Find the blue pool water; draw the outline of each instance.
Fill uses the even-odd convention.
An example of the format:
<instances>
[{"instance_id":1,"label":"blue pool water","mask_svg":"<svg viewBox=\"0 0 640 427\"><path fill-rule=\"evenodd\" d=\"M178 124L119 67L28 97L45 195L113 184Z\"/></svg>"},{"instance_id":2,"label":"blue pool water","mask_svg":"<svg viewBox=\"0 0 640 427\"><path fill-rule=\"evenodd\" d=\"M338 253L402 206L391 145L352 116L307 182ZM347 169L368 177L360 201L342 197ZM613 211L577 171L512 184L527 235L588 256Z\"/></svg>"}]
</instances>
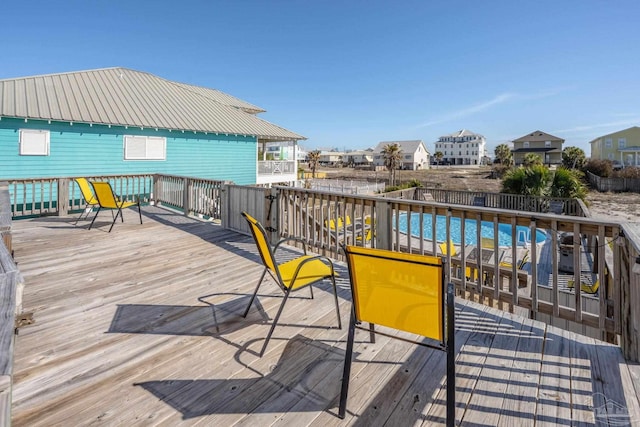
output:
<instances>
[{"instance_id":1,"label":"blue pool water","mask_svg":"<svg viewBox=\"0 0 640 427\"><path fill-rule=\"evenodd\" d=\"M477 220L468 218L465 222L465 245L472 244L477 244ZM511 232L512 228L510 224L498 223L498 237L500 246L511 246L512 242ZM457 245L461 245L461 235L460 218L452 217L450 221L450 236L452 241ZM446 216L436 216L436 241L443 242L447 240L446 230ZM522 226L516 226L517 245L523 245L531 242L531 233L529 228ZM424 214L423 223L423 237L432 240L432 214ZM481 226L481 235L485 238L494 239L494 226L492 222L482 221ZM420 219L420 214L413 213L410 218L411 224L411 232L413 236L419 237ZM405 233L407 232L407 213L399 215L399 230ZM546 239L546 233L541 230L536 230L536 243L543 243Z\"/></svg>"}]
</instances>

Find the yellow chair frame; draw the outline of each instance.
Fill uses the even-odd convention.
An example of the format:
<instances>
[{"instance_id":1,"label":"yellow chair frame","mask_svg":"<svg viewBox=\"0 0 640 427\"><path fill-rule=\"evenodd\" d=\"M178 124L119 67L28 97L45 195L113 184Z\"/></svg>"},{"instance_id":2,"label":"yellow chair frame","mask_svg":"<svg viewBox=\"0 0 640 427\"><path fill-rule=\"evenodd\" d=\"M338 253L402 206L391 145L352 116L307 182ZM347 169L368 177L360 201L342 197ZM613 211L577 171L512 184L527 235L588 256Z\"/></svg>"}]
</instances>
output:
<instances>
[{"instance_id":1,"label":"yellow chair frame","mask_svg":"<svg viewBox=\"0 0 640 427\"><path fill-rule=\"evenodd\" d=\"M243 316L246 317L258 293L260 287L267 273L267 271L284 293L284 297L261 349L260 356L262 356L274 331L285 304L291 292L304 288L309 287L313 300L313 284L328 278L332 285L338 322L338 328L341 329L341 322L335 277L336 275L332 261L327 257L319 255L313 256L307 254L306 246L301 239L293 238L288 238L281 240L272 247L269 242L265 229L258 221L246 212L240 214L247 220L263 263L265 267ZM288 241L297 241L303 244L304 255L278 264L275 254L280 245Z\"/></svg>"},{"instance_id":2,"label":"yellow chair frame","mask_svg":"<svg viewBox=\"0 0 640 427\"><path fill-rule=\"evenodd\" d=\"M85 218L88 218L89 214L93 209L95 207L99 207L99 204L94 194L91 186L89 182L86 178L75 178L74 180L78 186L81 192L82 196L85 201L85 207L83 211L77 219L74 225L76 225L82 219L83 213L86 213Z\"/></svg>"},{"instance_id":3,"label":"yellow chair frame","mask_svg":"<svg viewBox=\"0 0 640 427\"><path fill-rule=\"evenodd\" d=\"M109 233L111 231L119 215L123 223L123 218L122 209L123 209L133 206L137 206L140 220L140 224L142 224L142 219L139 199L137 197L136 201L118 201L109 182L91 182L92 187L98 203L98 209L88 229L91 229L101 209L117 209L117 212L109 229Z\"/></svg>"},{"instance_id":4,"label":"yellow chair frame","mask_svg":"<svg viewBox=\"0 0 640 427\"><path fill-rule=\"evenodd\" d=\"M447 283L445 292L445 274L446 258L403 253L379 249L356 246L345 246L344 250L347 257L353 302L348 334L338 416L345 417L355 334L356 328L368 331L372 342L378 334L447 352L447 425L453 426L455 421L455 398L454 287L452 283ZM413 341L380 331L375 330L375 324L423 336L429 340ZM369 323L369 329L359 326L363 322Z\"/></svg>"}]
</instances>

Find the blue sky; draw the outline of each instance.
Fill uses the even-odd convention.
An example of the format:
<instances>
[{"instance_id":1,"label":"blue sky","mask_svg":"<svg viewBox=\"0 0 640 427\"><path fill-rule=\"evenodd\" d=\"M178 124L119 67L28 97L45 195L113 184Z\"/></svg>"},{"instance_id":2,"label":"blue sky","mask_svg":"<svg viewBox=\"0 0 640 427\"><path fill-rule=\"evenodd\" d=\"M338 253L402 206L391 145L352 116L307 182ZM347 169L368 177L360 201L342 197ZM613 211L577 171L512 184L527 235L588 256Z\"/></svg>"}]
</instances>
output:
<instances>
[{"instance_id":1,"label":"blue sky","mask_svg":"<svg viewBox=\"0 0 640 427\"><path fill-rule=\"evenodd\" d=\"M148 72L172 80L218 89L268 110L261 117L310 138L301 145L311 148L365 149L385 140L422 139L431 151L438 137L465 128L486 136L491 153L495 146L538 129L566 139L565 146L579 146L589 155L588 142L598 136L640 124L640 1L555 0L517 1L196 1L128 0L34 1L10 1L2 7L0 79L117 66Z\"/></svg>"}]
</instances>

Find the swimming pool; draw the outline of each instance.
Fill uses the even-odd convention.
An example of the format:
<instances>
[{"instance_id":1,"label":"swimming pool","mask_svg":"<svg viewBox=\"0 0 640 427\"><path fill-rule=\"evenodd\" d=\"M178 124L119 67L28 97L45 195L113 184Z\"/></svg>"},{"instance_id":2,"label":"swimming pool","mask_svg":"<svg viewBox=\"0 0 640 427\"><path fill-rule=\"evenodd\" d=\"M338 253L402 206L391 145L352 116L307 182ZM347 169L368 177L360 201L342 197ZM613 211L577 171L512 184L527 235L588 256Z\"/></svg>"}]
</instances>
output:
<instances>
[{"instance_id":1,"label":"swimming pool","mask_svg":"<svg viewBox=\"0 0 640 427\"><path fill-rule=\"evenodd\" d=\"M477 221L474 219L466 219L465 224L465 245L472 244L477 244ZM510 224L498 223L498 232L499 246L511 246L512 242L511 232L512 228ZM460 218L452 217L450 221L450 236L452 241L457 245L461 245L461 222ZM443 242L447 240L446 230L446 217L439 215L436 218L436 241ZM531 242L531 232L529 228L524 226L516 226L517 245L524 245ZM432 214L423 214L423 238L432 240ZM494 240L494 226L492 222L486 221L482 221L481 226L481 237ZM411 232L412 236L420 237L420 214L412 213L410 217ZM407 233L407 213L402 213L399 218L399 231ZM536 243L543 243L546 239L546 233L538 229L536 232Z\"/></svg>"}]
</instances>

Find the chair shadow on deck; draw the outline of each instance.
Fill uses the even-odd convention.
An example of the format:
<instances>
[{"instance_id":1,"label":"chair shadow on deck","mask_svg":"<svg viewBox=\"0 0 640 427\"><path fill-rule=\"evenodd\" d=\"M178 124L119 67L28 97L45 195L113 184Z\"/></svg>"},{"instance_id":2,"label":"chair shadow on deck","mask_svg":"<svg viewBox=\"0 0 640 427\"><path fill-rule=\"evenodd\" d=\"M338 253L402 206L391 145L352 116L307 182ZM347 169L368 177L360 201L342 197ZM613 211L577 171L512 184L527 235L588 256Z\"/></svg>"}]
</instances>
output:
<instances>
[{"instance_id":1,"label":"chair shadow on deck","mask_svg":"<svg viewBox=\"0 0 640 427\"><path fill-rule=\"evenodd\" d=\"M341 367L344 360L344 351L321 341L298 335L288 341L274 370L265 374L250 378L227 379L167 380L140 382L133 385L143 388L181 413L184 419L216 414L284 413L305 397L305 404L300 411L307 412L320 412L331 406L338 396L340 384ZM326 383L324 387L317 387L321 383ZM319 393L316 387L324 391Z\"/></svg>"}]
</instances>

